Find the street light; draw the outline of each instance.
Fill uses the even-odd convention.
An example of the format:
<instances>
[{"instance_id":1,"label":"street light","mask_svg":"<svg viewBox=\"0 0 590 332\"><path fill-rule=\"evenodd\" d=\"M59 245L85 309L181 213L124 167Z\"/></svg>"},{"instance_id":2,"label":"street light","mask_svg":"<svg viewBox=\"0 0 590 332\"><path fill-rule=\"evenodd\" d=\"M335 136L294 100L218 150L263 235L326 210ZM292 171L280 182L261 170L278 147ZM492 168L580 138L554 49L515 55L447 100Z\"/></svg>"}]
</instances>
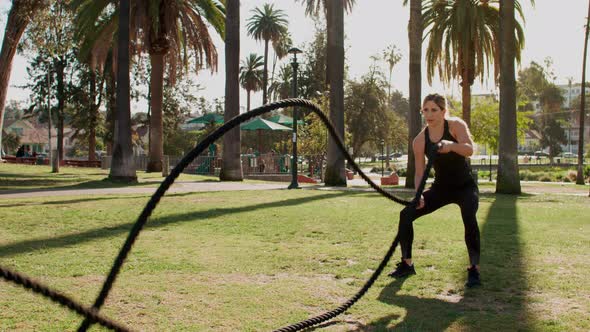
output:
<instances>
[{"instance_id":1,"label":"street light","mask_svg":"<svg viewBox=\"0 0 590 332\"><path fill-rule=\"evenodd\" d=\"M297 151L297 129L298 115L297 108L293 106L293 121L292 138L293 148L291 166L292 177L292 181L288 188L289 189L299 189L297 175L297 162L298 158ZM301 49L294 47L290 49L289 48L288 53L293 55L293 59L291 63L293 70L293 75L292 94L293 98L297 98L297 71L298 67L297 58L297 54L302 53Z\"/></svg>"},{"instance_id":2,"label":"street light","mask_svg":"<svg viewBox=\"0 0 590 332\"><path fill-rule=\"evenodd\" d=\"M385 158L384 153L384 145L385 143L383 139L382 138L380 142L381 146L381 153L382 159L381 157L382 165L382 178L384 175L384 162Z\"/></svg>"}]
</instances>

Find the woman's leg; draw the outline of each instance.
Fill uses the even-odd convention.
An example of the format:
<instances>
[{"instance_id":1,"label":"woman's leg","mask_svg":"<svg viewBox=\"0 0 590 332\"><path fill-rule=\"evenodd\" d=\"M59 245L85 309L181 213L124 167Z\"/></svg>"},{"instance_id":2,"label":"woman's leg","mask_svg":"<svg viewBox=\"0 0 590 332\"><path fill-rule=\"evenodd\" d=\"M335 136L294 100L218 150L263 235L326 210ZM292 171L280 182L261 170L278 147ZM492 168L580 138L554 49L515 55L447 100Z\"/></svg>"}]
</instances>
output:
<instances>
[{"instance_id":1,"label":"woman's leg","mask_svg":"<svg viewBox=\"0 0 590 332\"><path fill-rule=\"evenodd\" d=\"M469 256L470 264L473 266L478 266L480 258L480 235L476 215L478 209L479 201L477 190L474 186L473 188L466 188L461 194L457 203L460 207L465 230L465 241Z\"/></svg>"},{"instance_id":2,"label":"woman's leg","mask_svg":"<svg viewBox=\"0 0 590 332\"><path fill-rule=\"evenodd\" d=\"M449 204L448 195L434 188L430 188L423 193L425 203L424 207L420 209L416 209L413 207L405 207L400 213L400 219L398 228L398 232L400 240L400 244L402 255L402 259L406 260L407 264L411 262L412 254L413 230L413 221L424 215L428 214L436 210L445 205Z\"/></svg>"}]
</instances>

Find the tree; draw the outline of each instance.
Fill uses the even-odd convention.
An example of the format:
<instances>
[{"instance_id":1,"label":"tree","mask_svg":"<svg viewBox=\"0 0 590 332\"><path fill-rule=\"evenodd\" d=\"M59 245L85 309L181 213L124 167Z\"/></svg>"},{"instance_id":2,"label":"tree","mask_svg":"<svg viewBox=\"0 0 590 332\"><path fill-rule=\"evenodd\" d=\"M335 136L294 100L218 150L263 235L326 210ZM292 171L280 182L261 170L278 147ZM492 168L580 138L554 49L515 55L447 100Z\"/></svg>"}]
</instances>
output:
<instances>
[{"instance_id":1,"label":"tree","mask_svg":"<svg viewBox=\"0 0 590 332\"><path fill-rule=\"evenodd\" d=\"M577 171L576 184L584 184L584 176L583 172L584 170L583 163L584 159L583 152L584 142L583 140L584 136L585 106L586 67L586 63L588 43L588 38L590 27L590 1L589 3L588 14L586 18L586 25L583 58L581 92L582 90L581 99L580 111L579 120L579 132L578 155Z\"/></svg>"},{"instance_id":2,"label":"tree","mask_svg":"<svg viewBox=\"0 0 590 332\"><path fill-rule=\"evenodd\" d=\"M496 186L496 192L506 194L520 194L521 192L518 163L517 146L516 99L516 88L514 64L517 54L514 34L516 21L515 20L515 5L514 0L500 0L500 24L499 28L500 50L500 65L501 69L500 76L500 133L498 171Z\"/></svg>"},{"instance_id":3,"label":"tree","mask_svg":"<svg viewBox=\"0 0 590 332\"><path fill-rule=\"evenodd\" d=\"M344 139L344 89L343 85L344 77L344 11L350 12L355 2L354 0L331 1L321 0L301 0L306 6L306 14L312 16L318 16L322 10L326 17L327 33L327 58L326 62L327 80L330 90L330 119L341 139ZM344 158L338 149L333 138L329 136L328 143L327 162L325 180L325 184L330 186L346 186L346 179L344 165Z\"/></svg>"},{"instance_id":4,"label":"tree","mask_svg":"<svg viewBox=\"0 0 590 332\"><path fill-rule=\"evenodd\" d=\"M255 92L260 90L263 86L263 70L260 68L264 65L263 61L263 57L253 53L251 53L243 62L242 60L242 65L239 70L240 70L240 74L239 78L241 86L246 90L247 94L247 111L250 111L251 107L251 92L254 91Z\"/></svg>"},{"instance_id":5,"label":"tree","mask_svg":"<svg viewBox=\"0 0 590 332\"><path fill-rule=\"evenodd\" d=\"M269 94L272 100L278 100L288 98L292 95L292 84L293 72L291 64L285 64L280 68L279 72L278 79L273 81L269 87ZM299 85L298 86L298 90L300 90Z\"/></svg>"},{"instance_id":6,"label":"tree","mask_svg":"<svg viewBox=\"0 0 590 332\"><path fill-rule=\"evenodd\" d=\"M268 54L269 42L273 42L275 44L287 34L287 26L288 22L283 11L279 9L275 9L273 4L264 4L263 9L257 8L253 9L254 15L247 20L247 29L248 35L252 36L255 40L260 40L264 41L264 58L263 81L262 89L263 93L263 104L267 104L268 68Z\"/></svg>"},{"instance_id":7,"label":"tree","mask_svg":"<svg viewBox=\"0 0 590 332\"><path fill-rule=\"evenodd\" d=\"M137 182L132 146L130 115L130 80L129 76L130 68L129 64L130 24L130 0L120 0L119 6L118 21L117 64L116 103L115 136L114 134L113 153L109 179L116 181L130 183ZM99 303L98 308L103 305ZM98 307L95 303L94 308Z\"/></svg>"},{"instance_id":8,"label":"tree","mask_svg":"<svg viewBox=\"0 0 590 332\"><path fill-rule=\"evenodd\" d=\"M275 70L277 62L287 56L289 50L292 46L293 42L292 43L292 38L290 32L286 31L281 35L281 37L277 39L272 41L272 44L274 52L273 61L272 72L270 81L269 86L274 82L274 78ZM271 94L268 91L267 94Z\"/></svg>"},{"instance_id":9,"label":"tree","mask_svg":"<svg viewBox=\"0 0 590 332\"><path fill-rule=\"evenodd\" d=\"M412 147L412 142L421 129L421 120L419 111L421 108L421 68L422 48L423 28L422 5L420 0L410 0L410 17L408 25L409 53L409 101L408 124L408 163L405 188L414 188L415 164L415 159ZM407 0L403 2L407 5Z\"/></svg>"},{"instance_id":10,"label":"tree","mask_svg":"<svg viewBox=\"0 0 590 332\"><path fill-rule=\"evenodd\" d=\"M363 77L360 81L352 81L347 84L345 103L346 124L351 137L350 145L353 149L353 159L357 156L365 143L372 143L376 146L380 145L381 140L389 140L388 137L391 130L389 113L393 116L393 112L389 111L387 102L388 98L385 89L386 83L380 80L373 75L369 74Z\"/></svg>"},{"instance_id":11,"label":"tree","mask_svg":"<svg viewBox=\"0 0 590 332\"><path fill-rule=\"evenodd\" d=\"M498 151L500 138L501 136L499 103L493 100L486 100L473 105L472 113L473 119L470 131L473 137L474 142L491 147L494 151ZM532 123L531 114L533 112L516 112L516 141L523 139L526 132L530 127Z\"/></svg>"},{"instance_id":12,"label":"tree","mask_svg":"<svg viewBox=\"0 0 590 332\"><path fill-rule=\"evenodd\" d=\"M0 55L0 133L3 129L4 109L6 100L8 85L10 78L12 66L12 62L21 38L27 26L35 16L37 12L48 4L46 0L12 0L12 5L8 14ZM2 145L2 135L0 135L0 148ZM2 160L2 154L0 150L0 160Z\"/></svg>"},{"instance_id":13,"label":"tree","mask_svg":"<svg viewBox=\"0 0 590 332\"><path fill-rule=\"evenodd\" d=\"M217 67L217 53L208 28L214 29L223 39L225 28L225 7L215 0L190 0L178 2L158 0L143 1L133 0L131 9L133 37L139 37L133 45L137 52L146 50L150 57L151 68L150 87L150 150L147 171L162 171L163 143L163 132L162 111L164 72L167 66L171 84L175 83L177 72L188 69L189 58L194 58L195 72L205 67L215 71ZM106 54L105 47L109 46L116 29L114 21L118 14L117 9L109 12L109 1L97 2L93 0L74 0L74 6L80 9L77 20L78 29L85 40L82 53L99 51Z\"/></svg>"},{"instance_id":14,"label":"tree","mask_svg":"<svg viewBox=\"0 0 590 332\"><path fill-rule=\"evenodd\" d=\"M545 121L545 126L542 131L543 131L543 135L540 142L543 148L549 148L549 157L553 163L553 158L558 155L562 152L561 145L562 144L566 143L567 140L563 129L559 122L555 118L551 118Z\"/></svg>"},{"instance_id":15,"label":"tree","mask_svg":"<svg viewBox=\"0 0 590 332\"><path fill-rule=\"evenodd\" d=\"M239 58L240 52L240 31L239 26L240 22L239 7L240 5L239 0L226 0L226 11L225 58L226 73L225 92L225 103L224 118L225 122L240 114L239 94L240 78ZM240 128L235 128L224 135L223 142L223 162L220 174L220 180L225 181L243 181L243 176L241 162L241 145ZM249 107L249 96L248 98L248 109Z\"/></svg>"},{"instance_id":16,"label":"tree","mask_svg":"<svg viewBox=\"0 0 590 332\"><path fill-rule=\"evenodd\" d=\"M395 45L389 45L383 52L383 59L388 65L389 70L388 87L388 95L387 99L390 104L392 102L391 97L391 86L392 72L395 65L400 61L402 56L401 54ZM386 167L389 167L390 159L390 150L391 146L387 140L386 150L386 154L385 158L386 162ZM394 105L389 104L391 110Z\"/></svg>"},{"instance_id":17,"label":"tree","mask_svg":"<svg viewBox=\"0 0 590 332\"><path fill-rule=\"evenodd\" d=\"M471 120L470 112L471 98L471 88L476 77L480 77L482 82L487 75L492 62L496 82L499 74L499 45L500 37L499 24L500 20L498 7L492 6L495 2L475 0L459 0L447 1L429 0L424 9L424 24L429 40L426 52L427 78L430 85L436 71L444 82L449 83L452 79L459 78L462 91L463 119L469 127ZM513 36L512 40L507 42L514 43L516 60L520 63L520 52L524 46L524 34L521 25L514 21L514 32L508 31L509 36ZM516 8L521 17L523 17L520 5L516 4Z\"/></svg>"}]
</instances>

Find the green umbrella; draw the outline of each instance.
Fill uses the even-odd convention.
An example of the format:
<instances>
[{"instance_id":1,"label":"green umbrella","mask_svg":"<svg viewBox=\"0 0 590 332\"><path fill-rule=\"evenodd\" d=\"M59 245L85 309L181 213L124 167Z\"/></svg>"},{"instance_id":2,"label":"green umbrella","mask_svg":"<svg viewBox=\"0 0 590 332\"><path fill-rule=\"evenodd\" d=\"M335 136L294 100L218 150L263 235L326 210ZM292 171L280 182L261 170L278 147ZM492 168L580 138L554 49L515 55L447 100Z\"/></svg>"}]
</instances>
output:
<instances>
[{"instance_id":1,"label":"green umbrella","mask_svg":"<svg viewBox=\"0 0 590 332\"><path fill-rule=\"evenodd\" d=\"M217 124L223 124L224 122L224 116L220 114L214 113L209 113L204 115L188 121L187 123L192 124L208 124L212 123Z\"/></svg>"},{"instance_id":2,"label":"green umbrella","mask_svg":"<svg viewBox=\"0 0 590 332\"><path fill-rule=\"evenodd\" d=\"M241 130L272 130L270 131L278 130L282 130L287 131L293 129L274 122L260 118L261 117L256 117L256 118L240 126Z\"/></svg>"},{"instance_id":3,"label":"green umbrella","mask_svg":"<svg viewBox=\"0 0 590 332\"><path fill-rule=\"evenodd\" d=\"M275 115L269 118L270 121L281 124L287 126L292 126L293 124L293 118L290 117L282 114L278 114L280 115ZM299 125L303 125L305 121L301 120L296 121Z\"/></svg>"},{"instance_id":4,"label":"green umbrella","mask_svg":"<svg viewBox=\"0 0 590 332\"><path fill-rule=\"evenodd\" d=\"M258 135L258 151L261 152L261 134L263 130L267 130L274 131L276 130L281 131L291 131L292 129L277 123L263 119L257 116L256 118L240 126L240 130L256 130Z\"/></svg>"}]
</instances>

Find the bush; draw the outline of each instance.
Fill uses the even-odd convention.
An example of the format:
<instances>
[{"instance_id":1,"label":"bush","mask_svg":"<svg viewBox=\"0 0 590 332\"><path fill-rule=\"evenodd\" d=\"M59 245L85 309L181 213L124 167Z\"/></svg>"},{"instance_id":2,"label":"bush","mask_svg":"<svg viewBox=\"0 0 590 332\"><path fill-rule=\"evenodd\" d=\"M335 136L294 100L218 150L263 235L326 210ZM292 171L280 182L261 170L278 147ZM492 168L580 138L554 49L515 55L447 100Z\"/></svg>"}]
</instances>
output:
<instances>
[{"instance_id":1,"label":"bush","mask_svg":"<svg viewBox=\"0 0 590 332\"><path fill-rule=\"evenodd\" d=\"M548 174L547 173L543 173L538 179L538 181L547 182L553 182L555 178L554 178Z\"/></svg>"},{"instance_id":2,"label":"bush","mask_svg":"<svg viewBox=\"0 0 590 332\"><path fill-rule=\"evenodd\" d=\"M569 170L564 180L566 182L575 182L577 177L577 171L571 170Z\"/></svg>"}]
</instances>

